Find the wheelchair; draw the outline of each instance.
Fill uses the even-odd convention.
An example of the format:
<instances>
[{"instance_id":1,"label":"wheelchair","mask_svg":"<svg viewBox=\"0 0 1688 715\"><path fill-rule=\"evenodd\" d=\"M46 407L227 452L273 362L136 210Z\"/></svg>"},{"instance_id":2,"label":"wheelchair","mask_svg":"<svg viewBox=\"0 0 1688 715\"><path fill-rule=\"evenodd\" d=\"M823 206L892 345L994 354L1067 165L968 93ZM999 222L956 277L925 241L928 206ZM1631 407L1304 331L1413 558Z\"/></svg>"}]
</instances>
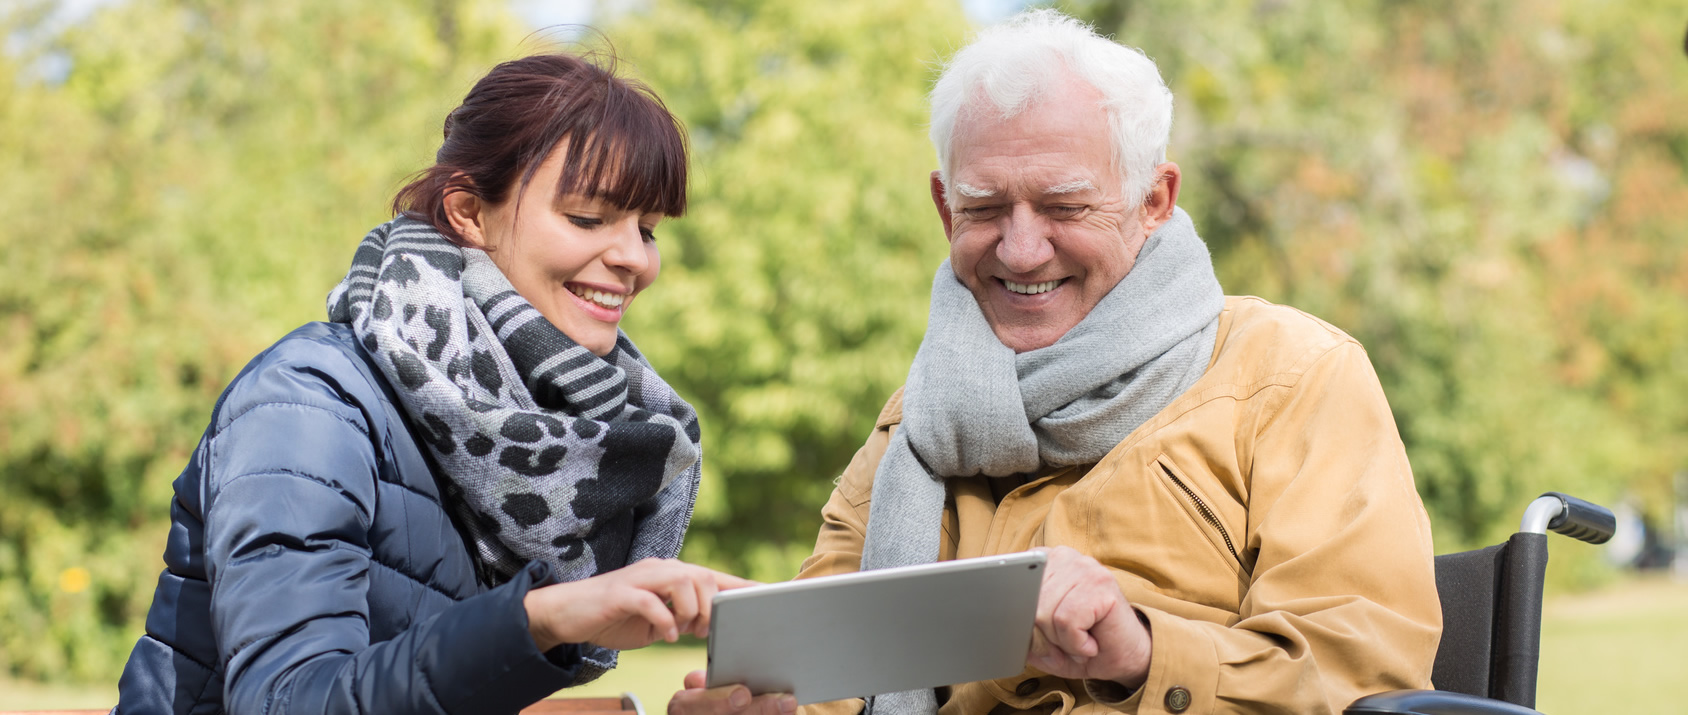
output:
<instances>
[{"instance_id":1,"label":"wheelchair","mask_svg":"<svg viewBox=\"0 0 1688 715\"><path fill-rule=\"evenodd\" d=\"M1361 697L1343 711L1347 715L1536 715L1535 704L1543 589L1547 558L1547 531L1561 534L1592 544L1606 543L1615 531L1615 515L1604 507L1557 492L1544 493L1525 509L1520 530L1501 545L1435 557L1437 589L1445 621L1431 677L1436 690L1399 690Z\"/></svg>"}]
</instances>

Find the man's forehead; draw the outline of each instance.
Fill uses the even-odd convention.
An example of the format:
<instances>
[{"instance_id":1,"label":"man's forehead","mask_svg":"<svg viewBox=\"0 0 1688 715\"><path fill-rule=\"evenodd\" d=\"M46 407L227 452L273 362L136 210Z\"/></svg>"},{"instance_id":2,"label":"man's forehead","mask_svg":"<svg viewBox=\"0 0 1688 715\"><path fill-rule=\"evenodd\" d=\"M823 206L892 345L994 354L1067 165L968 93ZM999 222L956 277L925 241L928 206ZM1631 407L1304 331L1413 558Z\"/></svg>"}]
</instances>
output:
<instances>
[{"instance_id":1,"label":"man's forehead","mask_svg":"<svg viewBox=\"0 0 1688 715\"><path fill-rule=\"evenodd\" d=\"M985 111L970 113L958 122L951 146L951 169L955 183L968 185L968 191L956 190L962 196L994 195L1005 190L1016 193L1063 194L1108 187L1113 170L1113 143L1107 115L1097 101L1100 95L1087 85L1062 87L1011 117Z\"/></svg>"}]
</instances>

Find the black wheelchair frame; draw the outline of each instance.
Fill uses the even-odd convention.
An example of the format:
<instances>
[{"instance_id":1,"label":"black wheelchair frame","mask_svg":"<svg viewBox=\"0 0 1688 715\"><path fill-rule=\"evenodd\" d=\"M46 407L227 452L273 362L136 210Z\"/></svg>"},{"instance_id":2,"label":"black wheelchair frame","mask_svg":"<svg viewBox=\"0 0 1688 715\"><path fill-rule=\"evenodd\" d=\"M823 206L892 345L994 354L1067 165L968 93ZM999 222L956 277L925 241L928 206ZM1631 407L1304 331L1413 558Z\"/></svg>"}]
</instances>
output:
<instances>
[{"instance_id":1,"label":"black wheelchair frame","mask_svg":"<svg viewBox=\"0 0 1688 715\"><path fill-rule=\"evenodd\" d=\"M1539 652L1542 599L1547 557L1547 532L1552 531L1595 545L1608 541L1615 530L1615 515L1604 507L1558 492L1547 492L1526 508L1519 530L1507 542L1481 549L1437 556L1435 562L1438 595L1442 605L1444 627L1432 673L1433 690L1405 690L1380 693L1358 699L1344 711L1345 715L1526 715L1534 713Z\"/></svg>"}]
</instances>

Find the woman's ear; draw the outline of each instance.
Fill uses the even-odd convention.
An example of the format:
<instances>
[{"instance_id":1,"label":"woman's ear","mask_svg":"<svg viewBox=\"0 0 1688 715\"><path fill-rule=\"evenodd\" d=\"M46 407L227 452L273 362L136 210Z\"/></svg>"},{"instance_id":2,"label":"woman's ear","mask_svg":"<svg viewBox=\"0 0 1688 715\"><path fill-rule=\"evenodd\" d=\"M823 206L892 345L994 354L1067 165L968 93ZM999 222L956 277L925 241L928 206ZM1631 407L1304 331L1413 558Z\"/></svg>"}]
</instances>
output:
<instances>
[{"instance_id":1,"label":"woman's ear","mask_svg":"<svg viewBox=\"0 0 1688 715\"><path fill-rule=\"evenodd\" d=\"M457 190L448 192L442 201L446 217L450 224L465 241L484 250L490 247L484 226L485 212L485 204L479 197L468 191Z\"/></svg>"}]
</instances>

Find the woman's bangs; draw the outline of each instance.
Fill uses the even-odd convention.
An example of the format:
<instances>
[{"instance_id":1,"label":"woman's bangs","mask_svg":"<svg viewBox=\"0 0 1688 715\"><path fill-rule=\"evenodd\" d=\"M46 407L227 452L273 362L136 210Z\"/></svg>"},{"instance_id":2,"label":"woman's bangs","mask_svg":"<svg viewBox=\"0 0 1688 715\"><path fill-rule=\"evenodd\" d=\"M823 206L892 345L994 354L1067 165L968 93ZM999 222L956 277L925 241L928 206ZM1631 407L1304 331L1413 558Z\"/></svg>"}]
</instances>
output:
<instances>
[{"instance_id":1,"label":"woman's bangs","mask_svg":"<svg viewBox=\"0 0 1688 715\"><path fill-rule=\"evenodd\" d=\"M580 194L602 199L627 210L676 217L683 214L686 206L687 161L684 139L675 120L661 105L634 90L622 88L606 92L601 114L591 127L578 126L565 137L567 152L558 187L559 194ZM585 140L575 141L574 137L583 135Z\"/></svg>"}]
</instances>

